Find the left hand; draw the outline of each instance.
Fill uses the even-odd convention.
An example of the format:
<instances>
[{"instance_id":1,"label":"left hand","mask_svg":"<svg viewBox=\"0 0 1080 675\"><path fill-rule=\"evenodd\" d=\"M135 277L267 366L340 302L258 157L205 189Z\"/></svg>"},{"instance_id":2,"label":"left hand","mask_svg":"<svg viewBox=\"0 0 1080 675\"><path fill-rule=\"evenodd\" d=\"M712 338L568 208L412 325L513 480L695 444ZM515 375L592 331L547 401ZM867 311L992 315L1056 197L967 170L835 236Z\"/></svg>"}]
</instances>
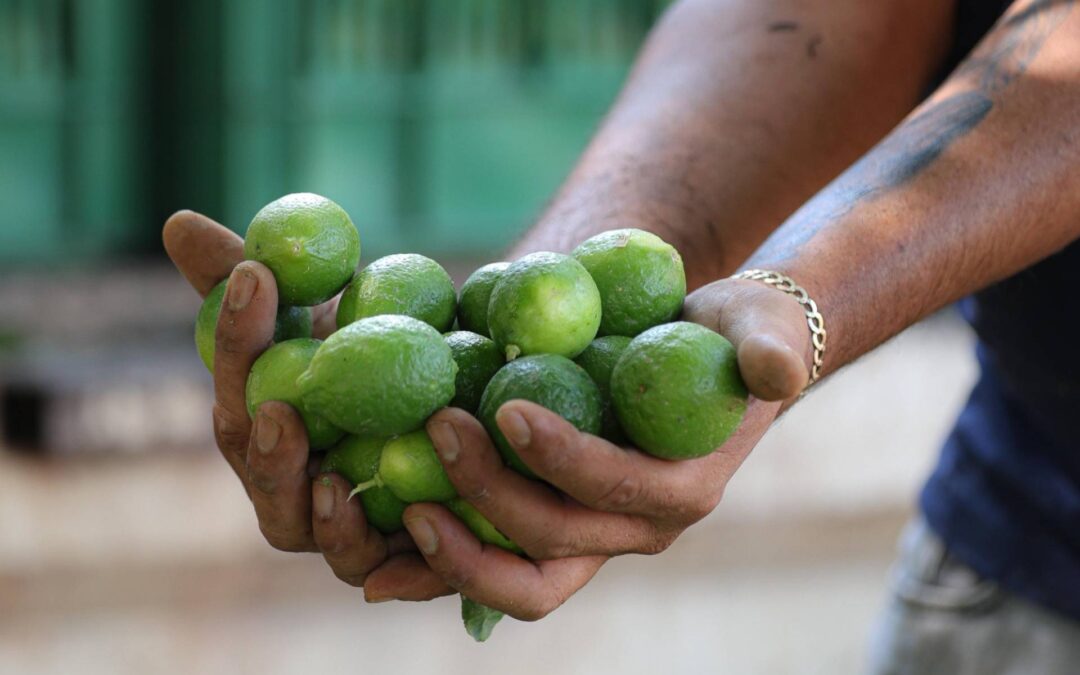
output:
<instances>
[{"instance_id":1,"label":"left hand","mask_svg":"<svg viewBox=\"0 0 1080 675\"><path fill-rule=\"evenodd\" d=\"M445 507L435 504L414 504L405 511L405 523L429 567L451 588L478 602L523 620L538 620L552 611L585 584L610 556L628 553L656 554L666 549L685 529L710 513L718 505L727 483L779 413L783 401L796 397L808 379L809 334L801 308L790 297L756 282L723 280L704 287L687 297L683 317L719 331L735 344L741 373L752 395L744 420L735 434L712 454L694 460L668 461L580 432L556 414L528 401L509 401L498 410L496 422L524 462L551 486L524 477L506 466L480 422L462 410L447 408L435 414L426 426L457 492L528 553L529 560L480 542ZM394 583L376 571L369 574L367 591L386 597L399 595Z\"/></svg>"}]
</instances>

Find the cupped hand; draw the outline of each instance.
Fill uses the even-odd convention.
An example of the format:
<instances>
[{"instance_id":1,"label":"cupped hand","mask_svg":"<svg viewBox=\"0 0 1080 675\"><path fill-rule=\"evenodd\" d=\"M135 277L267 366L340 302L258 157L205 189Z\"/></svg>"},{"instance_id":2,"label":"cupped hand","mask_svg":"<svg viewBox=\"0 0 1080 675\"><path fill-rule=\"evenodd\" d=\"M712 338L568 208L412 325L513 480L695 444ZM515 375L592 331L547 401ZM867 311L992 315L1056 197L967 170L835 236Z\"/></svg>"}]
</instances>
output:
<instances>
[{"instance_id":1,"label":"cupped hand","mask_svg":"<svg viewBox=\"0 0 1080 675\"><path fill-rule=\"evenodd\" d=\"M459 493L526 552L528 559L479 542L446 508L435 504L414 504L405 511L405 522L427 564L451 587L476 601L523 620L536 620L551 612L585 584L609 557L629 553L655 554L666 549L684 530L711 512L720 501L728 481L777 416L783 403L798 395L808 381L809 336L800 306L784 294L751 281L720 280L688 296L682 317L718 331L735 344L741 372L752 395L744 420L735 434L712 454L695 460L667 461L581 432L556 414L528 401L509 401L497 412L496 423L524 462L547 483L528 479L506 467L483 426L465 411L449 408L436 413L426 425L441 459ZM393 595L396 589L389 583L382 591Z\"/></svg>"},{"instance_id":2,"label":"cupped hand","mask_svg":"<svg viewBox=\"0 0 1080 675\"><path fill-rule=\"evenodd\" d=\"M256 262L243 260L243 240L233 232L200 214L182 210L168 219L163 230L164 247L177 268L200 295L204 296L223 279L229 278L216 330L213 423L215 438L220 451L240 479L254 507L259 526L268 543L282 551L320 551L337 576L348 583L362 586L372 570L382 566L383 578L393 583L397 597L424 599L452 592L426 565L406 532L386 537L367 525L358 499L348 501L349 486L340 476L326 473L315 478L304 425L296 410L283 402L267 402L259 408L253 421L248 415L244 390L251 365L272 342L278 300L275 280L269 269ZM325 337L335 330L336 298L313 309L314 337ZM378 598L378 589L365 589L370 600Z\"/></svg>"}]
</instances>

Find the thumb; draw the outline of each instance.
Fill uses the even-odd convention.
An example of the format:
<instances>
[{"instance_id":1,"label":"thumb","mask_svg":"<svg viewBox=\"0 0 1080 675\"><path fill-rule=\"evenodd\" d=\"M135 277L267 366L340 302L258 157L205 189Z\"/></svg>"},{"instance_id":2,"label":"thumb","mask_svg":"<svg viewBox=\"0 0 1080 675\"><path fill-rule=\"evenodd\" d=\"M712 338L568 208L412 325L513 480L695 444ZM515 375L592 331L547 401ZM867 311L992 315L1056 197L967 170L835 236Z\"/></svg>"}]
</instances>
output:
<instances>
[{"instance_id":1,"label":"thumb","mask_svg":"<svg viewBox=\"0 0 1080 675\"><path fill-rule=\"evenodd\" d=\"M683 312L683 318L706 326L718 332L732 342L736 349L740 372L751 394L764 401L781 401L795 397L806 387L809 377L808 356L811 352L809 333L803 309L791 296L753 281L724 279L704 286L687 297Z\"/></svg>"}]
</instances>

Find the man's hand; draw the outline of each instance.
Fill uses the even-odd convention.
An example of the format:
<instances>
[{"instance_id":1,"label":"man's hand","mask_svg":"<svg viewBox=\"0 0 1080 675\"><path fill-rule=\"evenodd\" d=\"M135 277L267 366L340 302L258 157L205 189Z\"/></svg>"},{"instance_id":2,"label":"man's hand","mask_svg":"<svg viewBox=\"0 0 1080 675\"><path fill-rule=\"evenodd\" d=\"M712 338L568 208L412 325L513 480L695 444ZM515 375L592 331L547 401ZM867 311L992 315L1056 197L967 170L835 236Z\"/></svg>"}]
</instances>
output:
<instances>
[{"instance_id":1,"label":"man's hand","mask_svg":"<svg viewBox=\"0 0 1080 675\"><path fill-rule=\"evenodd\" d=\"M526 478L506 467L480 422L463 411L449 408L436 413L426 425L441 459L460 495L474 505L500 530L524 549L531 561L478 541L446 508L435 504L414 504L406 510L405 523L430 567L452 588L481 603L523 620L537 620L555 609L587 582L610 556L628 553L654 554L663 551L687 528L711 512L720 501L726 484L778 414L783 400L796 396L806 384L809 335L802 310L792 298L755 282L723 280L702 288L687 299L683 317L720 331L735 344L742 373L753 396L743 423L731 439L709 456L689 461L668 461L580 432L556 414L528 401L510 401L497 412L496 422L523 461L551 486Z\"/></svg>"},{"instance_id":2,"label":"man's hand","mask_svg":"<svg viewBox=\"0 0 1080 675\"><path fill-rule=\"evenodd\" d=\"M363 585L368 574L381 564L384 578L392 580L400 597L427 598L451 592L415 552L407 532L385 538L367 525L358 500L346 501L350 486L339 476L325 473L312 482L313 471L304 424L295 410L282 402L268 402L260 406L254 421L248 415L245 398L246 378L255 359L271 345L277 306L277 288L271 271L261 264L243 260L243 240L224 227L199 214L181 210L167 221L162 234L167 253L187 280L203 297L225 277L229 279L217 326L214 371L215 402L213 412L214 433L219 449L240 479L253 504L261 531L271 545L282 551L321 551L336 575L351 585ZM315 337L325 337L334 330L336 299L313 309ZM368 598L378 597L367 589Z\"/></svg>"}]
</instances>

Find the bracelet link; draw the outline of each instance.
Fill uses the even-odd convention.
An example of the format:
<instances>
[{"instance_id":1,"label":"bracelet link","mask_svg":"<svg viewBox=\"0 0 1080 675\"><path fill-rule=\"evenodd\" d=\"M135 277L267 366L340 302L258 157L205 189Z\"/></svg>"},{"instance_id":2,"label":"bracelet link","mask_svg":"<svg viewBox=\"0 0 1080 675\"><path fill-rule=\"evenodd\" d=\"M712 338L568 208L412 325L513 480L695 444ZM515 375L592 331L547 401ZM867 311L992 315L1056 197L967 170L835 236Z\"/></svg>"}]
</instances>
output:
<instances>
[{"instance_id":1,"label":"bracelet link","mask_svg":"<svg viewBox=\"0 0 1080 675\"><path fill-rule=\"evenodd\" d=\"M797 284L791 277L777 272L757 269L750 269L733 275L731 279L744 279L758 281L792 296L804 309L813 349L811 374L806 386L808 388L820 379L827 339L827 333L823 316L818 309L817 303L810 297L806 290Z\"/></svg>"}]
</instances>

